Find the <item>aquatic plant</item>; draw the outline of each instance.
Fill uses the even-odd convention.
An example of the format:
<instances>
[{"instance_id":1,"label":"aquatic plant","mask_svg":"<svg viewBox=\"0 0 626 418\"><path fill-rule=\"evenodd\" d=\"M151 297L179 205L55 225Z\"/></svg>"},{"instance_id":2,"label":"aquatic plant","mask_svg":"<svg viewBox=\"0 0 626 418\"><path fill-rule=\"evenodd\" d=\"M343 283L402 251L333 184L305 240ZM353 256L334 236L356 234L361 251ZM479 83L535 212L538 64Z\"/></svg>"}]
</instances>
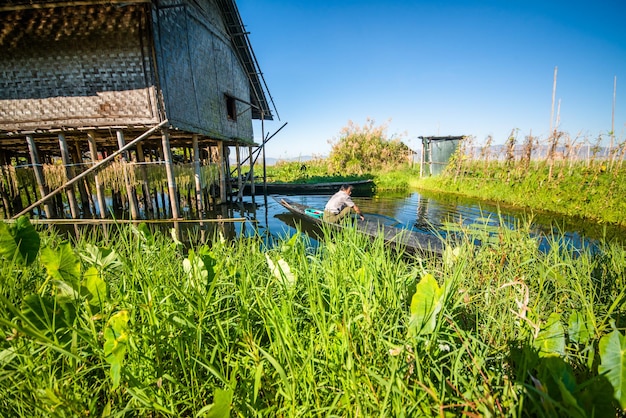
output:
<instances>
[{"instance_id":1,"label":"aquatic plant","mask_svg":"<svg viewBox=\"0 0 626 418\"><path fill-rule=\"evenodd\" d=\"M325 231L319 246L312 247L303 234L277 239L269 248L259 236L230 241L218 238L210 245L186 247L161 234L151 232L146 225L121 227L107 238L88 235L70 243L52 232L36 230L23 218L0 229L0 411L7 416L343 416L389 415L394 416L612 416L625 408L626 383L623 379L626 255L623 248L607 242L596 253L569 250L556 239L548 252L539 251L537 240L528 236L528 225L495 228L482 234L477 226L461 226L441 258L406 256L389 248L381 237L372 241L347 228L341 232ZM476 233L490 238L474 245Z\"/></svg>"}]
</instances>

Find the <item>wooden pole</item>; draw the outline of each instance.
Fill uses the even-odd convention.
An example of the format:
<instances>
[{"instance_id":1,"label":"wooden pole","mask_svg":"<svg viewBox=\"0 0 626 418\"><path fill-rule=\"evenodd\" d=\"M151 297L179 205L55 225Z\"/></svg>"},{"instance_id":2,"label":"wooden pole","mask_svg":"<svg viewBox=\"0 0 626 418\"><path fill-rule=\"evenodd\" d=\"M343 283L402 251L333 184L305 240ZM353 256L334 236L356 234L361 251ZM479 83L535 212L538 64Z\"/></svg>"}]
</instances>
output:
<instances>
[{"instance_id":1,"label":"wooden pole","mask_svg":"<svg viewBox=\"0 0 626 418\"><path fill-rule=\"evenodd\" d=\"M78 188L80 195L80 199L82 211L84 217L91 217L90 205L91 199L88 187L85 185L84 180L77 183ZM80 148L77 143L74 143L74 147L71 148L71 155L74 162L74 176L78 172L79 174L82 170L82 164L83 162L81 154Z\"/></svg>"},{"instance_id":2,"label":"wooden pole","mask_svg":"<svg viewBox=\"0 0 626 418\"><path fill-rule=\"evenodd\" d=\"M98 175L97 172L94 176L94 180L96 191L97 200L99 208L100 218L105 219L107 215L107 208L105 199L104 194L103 186ZM98 155L96 140L96 135L95 131L88 131L87 136L92 164L92 166L97 165Z\"/></svg>"},{"instance_id":3,"label":"wooden pole","mask_svg":"<svg viewBox=\"0 0 626 418\"><path fill-rule=\"evenodd\" d=\"M433 152L432 147L433 149L432 141L430 140L428 140L428 144L429 162L429 176L433 176Z\"/></svg>"},{"instance_id":4,"label":"wooden pole","mask_svg":"<svg viewBox=\"0 0 626 418\"><path fill-rule=\"evenodd\" d=\"M611 141L610 146L612 150L614 143L615 132L614 129L615 114L616 94L616 80L617 78L618 77L614 76L614 88L613 92L612 113L611 134Z\"/></svg>"},{"instance_id":5,"label":"wooden pole","mask_svg":"<svg viewBox=\"0 0 626 418\"><path fill-rule=\"evenodd\" d=\"M255 189L254 168L254 162L252 157L253 151L252 146L248 147L250 159L249 160L250 166L249 173L249 177L251 185L250 184L251 190L251 196L254 197L255 195Z\"/></svg>"},{"instance_id":6,"label":"wooden pole","mask_svg":"<svg viewBox=\"0 0 626 418\"><path fill-rule=\"evenodd\" d=\"M262 145L262 153L263 175L263 191L265 196L267 196L267 181L266 162L266 158L265 145L267 141L265 140L264 117L264 113L262 108L261 111L261 122L262 138L264 138Z\"/></svg>"},{"instance_id":7,"label":"wooden pole","mask_svg":"<svg viewBox=\"0 0 626 418\"><path fill-rule=\"evenodd\" d=\"M68 181L74 180L73 171L71 168L71 162L68 148L67 143L65 137L63 133L59 133L58 135L62 161L64 165L65 170ZM80 216L76 200L73 186L73 182L66 185L66 192L70 208L71 215L73 219L78 219ZM21 212L27 212L25 210Z\"/></svg>"},{"instance_id":8,"label":"wooden pole","mask_svg":"<svg viewBox=\"0 0 626 418\"><path fill-rule=\"evenodd\" d=\"M130 181L128 170L128 155L127 151L121 151L122 160L123 174L129 205L131 215L131 219L139 219L139 214L137 201L135 193ZM125 141L123 132L120 128L116 132L118 146L119 150L123 150L125 145Z\"/></svg>"},{"instance_id":9,"label":"wooden pole","mask_svg":"<svg viewBox=\"0 0 626 418\"><path fill-rule=\"evenodd\" d=\"M145 164L146 162L142 144L138 143L136 147L137 159L140 165L141 180L144 199L144 203L146 210L146 214L153 212L153 207L148 178L147 171Z\"/></svg>"},{"instance_id":10,"label":"wooden pole","mask_svg":"<svg viewBox=\"0 0 626 418\"><path fill-rule=\"evenodd\" d=\"M0 165L2 169L3 180L0 183L0 194L2 198L3 205L7 218L13 215L11 201L9 197L9 187L11 180L9 171L7 167L8 162L7 161L6 154L4 151L0 151Z\"/></svg>"},{"instance_id":11,"label":"wooden pole","mask_svg":"<svg viewBox=\"0 0 626 418\"><path fill-rule=\"evenodd\" d=\"M235 146L236 153L237 173L238 195L238 200L240 201L242 200L243 192L243 184L242 177L241 162L240 149L240 145L237 143Z\"/></svg>"},{"instance_id":12,"label":"wooden pole","mask_svg":"<svg viewBox=\"0 0 626 418\"><path fill-rule=\"evenodd\" d=\"M555 98L556 94L557 78L557 74L558 68L559 67L555 66L554 73L553 87L552 98L551 114L550 121L550 135L553 135L553 129L554 114ZM555 130L557 128L555 127L554 127Z\"/></svg>"},{"instance_id":13,"label":"wooden pole","mask_svg":"<svg viewBox=\"0 0 626 418\"><path fill-rule=\"evenodd\" d=\"M425 161L425 139L422 137L420 137L421 141L422 141L422 145L420 159L420 178L424 177L423 176L423 169Z\"/></svg>"},{"instance_id":14,"label":"wooden pole","mask_svg":"<svg viewBox=\"0 0 626 418\"><path fill-rule=\"evenodd\" d=\"M92 172L99 169L110 162L118 155L125 150L130 148L150 135L155 131L170 122L167 118L129 143L125 145L124 149L115 152L109 155L97 164L93 166L79 175L69 180L64 184L51 192L46 196L42 197L39 201L35 202L27 208L12 217L15 218L21 216L40 204L54 196Z\"/></svg>"},{"instance_id":15,"label":"wooden pole","mask_svg":"<svg viewBox=\"0 0 626 418\"><path fill-rule=\"evenodd\" d=\"M203 202L202 195L201 172L200 161L198 141L198 135L193 133L192 138L194 169L195 174L194 177L195 183L196 205L197 210L199 219L203 219Z\"/></svg>"},{"instance_id":16,"label":"wooden pole","mask_svg":"<svg viewBox=\"0 0 626 418\"><path fill-rule=\"evenodd\" d=\"M172 218L176 219L179 218L178 199L177 200L175 175L173 170L172 159L169 136L169 132L167 128L162 129L162 152L163 152L167 176L169 197L172 214Z\"/></svg>"},{"instance_id":17,"label":"wooden pole","mask_svg":"<svg viewBox=\"0 0 626 418\"><path fill-rule=\"evenodd\" d=\"M227 172L225 159L226 159L224 143L223 141L218 141L219 163L220 187L220 203L225 203L227 199L227 181L228 172Z\"/></svg>"},{"instance_id":18,"label":"wooden pole","mask_svg":"<svg viewBox=\"0 0 626 418\"><path fill-rule=\"evenodd\" d=\"M26 138L33 167L35 176L40 194L40 198L44 196L48 193L47 185L45 184L45 180L42 166L41 165L39 157L38 152L34 139L32 135L27 135ZM47 201L44 205L44 210L48 219L55 217L53 208Z\"/></svg>"}]
</instances>

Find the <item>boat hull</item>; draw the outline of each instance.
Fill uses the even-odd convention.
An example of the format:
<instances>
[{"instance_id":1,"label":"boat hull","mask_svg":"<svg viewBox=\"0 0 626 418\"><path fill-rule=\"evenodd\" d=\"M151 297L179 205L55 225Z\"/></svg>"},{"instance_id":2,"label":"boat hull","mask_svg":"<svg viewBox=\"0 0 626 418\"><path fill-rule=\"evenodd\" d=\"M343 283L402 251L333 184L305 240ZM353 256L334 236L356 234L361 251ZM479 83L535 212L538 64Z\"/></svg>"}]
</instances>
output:
<instances>
[{"instance_id":1,"label":"boat hull","mask_svg":"<svg viewBox=\"0 0 626 418\"><path fill-rule=\"evenodd\" d=\"M314 208L310 208L286 198L275 199L284 207L292 213L302 219L318 225L327 225L336 229L340 229L349 226L355 227L360 233L364 234L373 239L383 234L385 242L391 246L406 253L414 254L433 255L441 255L444 249L442 240L433 235L418 232L392 226L381 223L378 217L365 215L365 221L361 221L355 218L355 222L347 224L330 223L323 220L320 209Z\"/></svg>"},{"instance_id":2,"label":"boat hull","mask_svg":"<svg viewBox=\"0 0 626 418\"><path fill-rule=\"evenodd\" d=\"M283 194L300 195L323 194L333 194L337 192L343 184L349 184L353 186L353 196L371 196L375 191L375 183L371 180L361 180L363 181L349 182L312 183L281 183L269 182L265 185L268 194ZM262 194L264 190L264 183L255 183L255 194ZM247 195L251 194L251 188L250 184L243 185L243 194Z\"/></svg>"}]
</instances>

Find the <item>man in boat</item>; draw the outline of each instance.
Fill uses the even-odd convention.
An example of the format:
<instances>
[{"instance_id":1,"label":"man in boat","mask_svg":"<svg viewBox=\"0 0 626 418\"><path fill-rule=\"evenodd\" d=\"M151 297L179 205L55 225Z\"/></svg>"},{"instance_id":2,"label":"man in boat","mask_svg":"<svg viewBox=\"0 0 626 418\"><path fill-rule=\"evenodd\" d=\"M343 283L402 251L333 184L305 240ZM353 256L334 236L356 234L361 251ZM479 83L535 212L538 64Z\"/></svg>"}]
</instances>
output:
<instances>
[{"instance_id":1,"label":"man in boat","mask_svg":"<svg viewBox=\"0 0 626 418\"><path fill-rule=\"evenodd\" d=\"M351 197L353 186L345 184L341 186L340 190L331 197L327 203L324 209L323 219L328 222L337 222L349 214L353 209L362 221L365 219L357 205L352 201Z\"/></svg>"}]
</instances>

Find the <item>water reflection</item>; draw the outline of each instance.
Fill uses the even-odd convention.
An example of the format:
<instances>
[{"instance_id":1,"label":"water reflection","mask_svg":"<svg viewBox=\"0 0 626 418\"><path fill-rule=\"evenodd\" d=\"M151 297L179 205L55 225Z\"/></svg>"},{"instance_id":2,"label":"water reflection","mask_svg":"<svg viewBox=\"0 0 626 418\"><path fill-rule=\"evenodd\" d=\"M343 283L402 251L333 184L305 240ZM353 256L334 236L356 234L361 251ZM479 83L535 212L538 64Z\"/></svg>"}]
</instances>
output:
<instances>
[{"instance_id":1,"label":"water reflection","mask_svg":"<svg viewBox=\"0 0 626 418\"><path fill-rule=\"evenodd\" d=\"M595 241L603 239L609 241L616 240L622 243L626 242L626 228L609 225L604 225L570 217L546 213L532 212L489 204L481 203L463 197L412 192L401 194L381 194L371 197L354 198L358 205L366 213L393 218L397 225L404 228L437 235L446 235L445 226L451 224L478 228L482 225L496 226L505 225L512 228L531 222L531 233L539 238L541 248L546 249L552 239L552 235L561 236L564 244L580 249ZM293 220L286 222L284 216L289 213L274 199L270 197L265 207L258 208L267 215L266 227L273 232L278 231L289 234L295 233ZM323 208L329 196L325 195L308 195L306 196L288 196L291 200L315 208Z\"/></svg>"},{"instance_id":2,"label":"water reflection","mask_svg":"<svg viewBox=\"0 0 626 418\"><path fill-rule=\"evenodd\" d=\"M369 197L355 197L355 201L366 214L376 216L386 224L436 235L446 235L445 225L451 224L471 228L477 225L497 226L503 224L511 228L532 220L532 233L539 237L541 248L547 248L553 232L564 236L564 242L576 248L586 247L591 242L602 239L626 243L626 229L609 225L602 225L570 217L543 213L534 213L482 203L461 197L412 192L406 193L379 194ZM151 225L153 229L168 230L174 228L183 242L195 244L212 240L218 233L226 239L258 235L264 236L268 245L277 238L287 238L293 235L299 228L313 238L312 245L316 245L315 238L319 237L321 231L311 224L303 223L278 203L282 195L247 197L242 202L220 205L206 215L207 221L196 221L170 222ZM291 200L313 208L323 208L330 195L316 195L288 196Z\"/></svg>"}]
</instances>

